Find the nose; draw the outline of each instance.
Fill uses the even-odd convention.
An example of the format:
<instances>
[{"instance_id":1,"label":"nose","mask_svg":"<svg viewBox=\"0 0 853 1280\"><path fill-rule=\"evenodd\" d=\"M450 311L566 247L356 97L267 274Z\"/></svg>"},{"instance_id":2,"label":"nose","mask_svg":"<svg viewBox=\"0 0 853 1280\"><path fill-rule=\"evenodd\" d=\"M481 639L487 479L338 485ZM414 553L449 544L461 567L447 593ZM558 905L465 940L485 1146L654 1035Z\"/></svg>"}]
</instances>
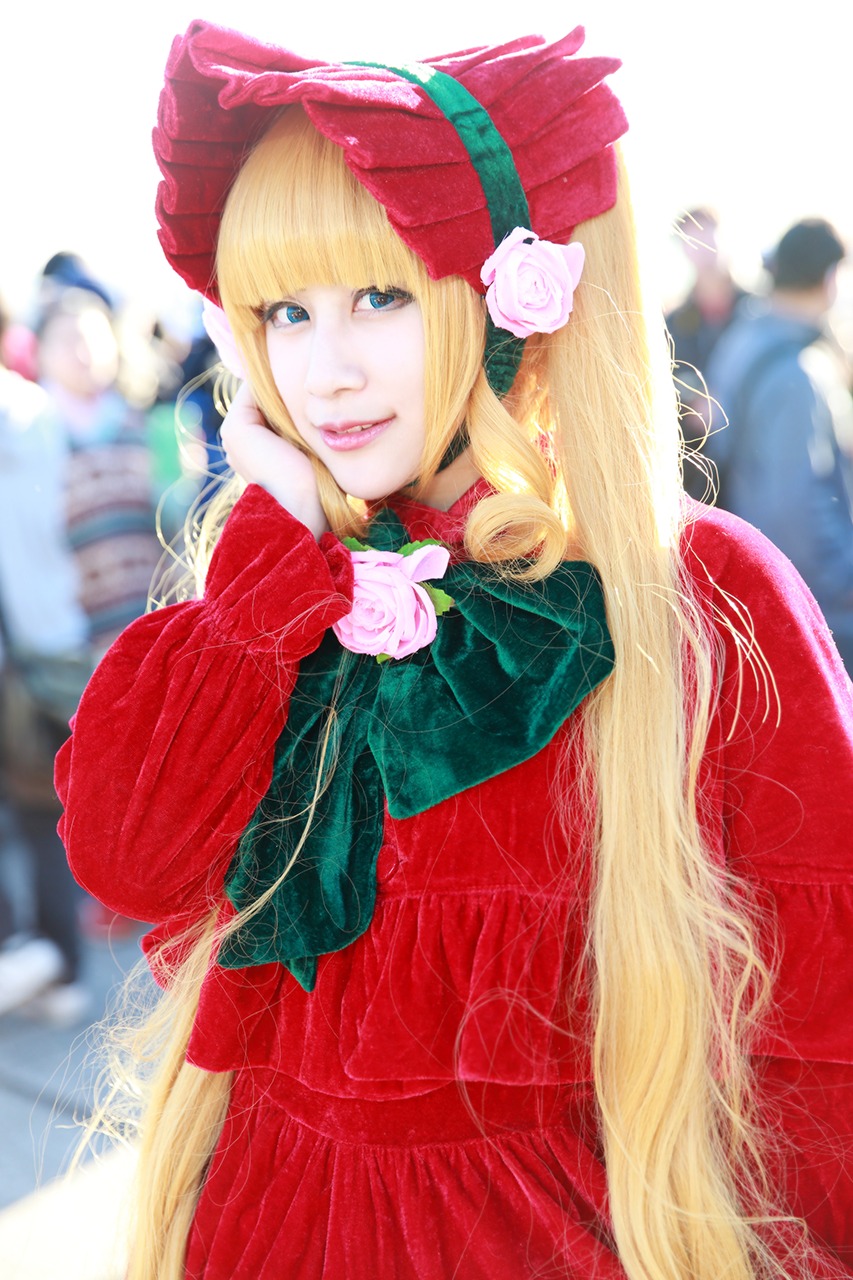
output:
<instances>
[{"instance_id":1,"label":"nose","mask_svg":"<svg viewBox=\"0 0 853 1280\"><path fill-rule=\"evenodd\" d=\"M315 322L306 373L305 389L308 395L320 399L332 398L344 391L358 390L364 387L366 380L366 372L358 356L357 348L346 325L331 321L326 323Z\"/></svg>"}]
</instances>

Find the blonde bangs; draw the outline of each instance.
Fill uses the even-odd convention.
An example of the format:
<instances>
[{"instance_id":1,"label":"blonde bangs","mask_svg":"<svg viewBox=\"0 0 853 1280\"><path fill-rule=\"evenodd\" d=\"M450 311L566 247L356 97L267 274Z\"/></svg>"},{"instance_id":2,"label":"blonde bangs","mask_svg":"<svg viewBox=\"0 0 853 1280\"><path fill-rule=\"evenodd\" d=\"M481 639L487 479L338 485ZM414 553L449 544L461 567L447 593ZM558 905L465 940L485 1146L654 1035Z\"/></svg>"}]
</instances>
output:
<instances>
[{"instance_id":1,"label":"blonde bangs","mask_svg":"<svg viewBox=\"0 0 853 1280\"><path fill-rule=\"evenodd\" d=\"M391 227L384 209L359 183L346 166L341 149L322 136L299 108L288 108L261 140L242 168L227 203L220 230L217 267L225 309L243 310L257 317L259 309L310 285L345 285L354 287L403 288L420 298L428 287L427 271L420 259L402 243Z\"/></svg>"}]
</instances>

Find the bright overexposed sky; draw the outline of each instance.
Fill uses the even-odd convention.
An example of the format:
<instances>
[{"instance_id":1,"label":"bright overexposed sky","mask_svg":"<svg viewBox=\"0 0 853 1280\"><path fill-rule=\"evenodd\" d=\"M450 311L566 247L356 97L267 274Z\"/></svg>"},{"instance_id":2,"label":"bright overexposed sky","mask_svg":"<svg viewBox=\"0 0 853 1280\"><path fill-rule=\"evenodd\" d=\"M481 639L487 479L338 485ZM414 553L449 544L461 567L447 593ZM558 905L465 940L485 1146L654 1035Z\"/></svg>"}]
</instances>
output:
<instances>
[{"instance_id":1,"label":"bright overexposed sky","mask_svg":"<svg viewBox=\"0 0 853 1280\"><path fill-rule=\"evenodd\" d=\"M3 24L4 68L0 83L4 190L0 252L0 291L17 310L25 306L34 275L56 249L76 249L116 291L159 305L181 288L161 259L152 211L157 177L149 143L163 70L172 37L199 16L316 57L407 61L535 31L554 38L580 22L587 29L587 51L617 55L625 64L612 82L632 122L625 146L640 210L663 268L669 268L667 227L680 208L709 202L719 210L738 266L748 274L785 227L801 216L826 215L853 240L853 179L848 145L853 117L850 77L853 7L842 0L813 0L803 9L757 0L545 0L517 5L501 0L427 0L423 5L376 0L308 0L296 5L257 0L146 0L135 6L86 0L55 8L24 0L12 0Z\"/></svg>"}]
</instances>

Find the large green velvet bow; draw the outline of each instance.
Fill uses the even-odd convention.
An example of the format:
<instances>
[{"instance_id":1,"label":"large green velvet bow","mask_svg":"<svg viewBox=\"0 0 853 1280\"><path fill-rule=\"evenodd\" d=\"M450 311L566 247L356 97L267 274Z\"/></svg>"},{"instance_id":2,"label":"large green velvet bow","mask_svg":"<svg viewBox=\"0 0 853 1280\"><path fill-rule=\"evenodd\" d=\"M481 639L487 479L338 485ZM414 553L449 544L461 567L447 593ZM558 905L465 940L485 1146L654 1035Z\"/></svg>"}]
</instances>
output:
<instances>
[{"instance_id":1,"label":"large green velvet bow","mask_svg":"<svg viewBox=\"0 0 853 1280\"><path fill-rule=\"evenodd\" d=\"M593 567L583 562L566 562L544 581L524 584L503 579L489 566L467 562L449 568L440 585L454 599L454 607L439 619L435 641L405 659L385 661L345 651L330 630L316 651L302 660L285 728L277 743L272 782L241 839L226 880L227 897L238 911L251 906L290 868L267 902L220 947L218 963L231 969L280 961L309 992L316 981L317 956L344 948L367 930L375 907L377 858L382 843L385 800L392 818L407 818L517 765L542 750L582 699L609 674L614 663L601 586ZM386 509L370 524L370 545L381 550L396 550L408 540L396 515Z\"/></svg>"}]
</instances>

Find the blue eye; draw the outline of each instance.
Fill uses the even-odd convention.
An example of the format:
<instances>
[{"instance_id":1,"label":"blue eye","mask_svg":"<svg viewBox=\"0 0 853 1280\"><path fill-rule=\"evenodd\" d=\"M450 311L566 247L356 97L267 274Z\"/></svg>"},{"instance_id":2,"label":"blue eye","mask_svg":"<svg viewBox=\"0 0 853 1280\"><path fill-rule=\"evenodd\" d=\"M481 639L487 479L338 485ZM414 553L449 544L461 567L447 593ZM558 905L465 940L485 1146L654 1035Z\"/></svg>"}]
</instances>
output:
<instances>
[{"instance_id":1,"label":"blue eye","mask_svg":"<svg viewBox=\"0 0 853 1280\"><path fill-rule=\"evenodd\" d=\"M401 289L395 289L381 290L373 288L364 291L361 296L360 301L366 301L369 308L376 311L396 309L409 303L413 300L412 295Z\"/></svg>"},{"instance_id":2,"label":"blue eye","mask_svg":"<svg viewBox=\"0 0 853 1280\"><path fill-rule=\"evenodd\" d=\"M304 307L293 303L276 303L264 312L263 317L264 323L271 323L273 327L278 328L293 327L310 319L308 312Z\"/></svg>"},{"instance_id":3,"label":"blue eye","mask_svg":"<svg viewBox=\"0 0 853 1280\"><path fill-rule=\"evenodd\" d=\"M276 320L281 324L285 326L290 326L302 323L309 319L308 312L302 307L297 304L287 304L281 307L276 316Z\"/></svg>"}]
</instances>

